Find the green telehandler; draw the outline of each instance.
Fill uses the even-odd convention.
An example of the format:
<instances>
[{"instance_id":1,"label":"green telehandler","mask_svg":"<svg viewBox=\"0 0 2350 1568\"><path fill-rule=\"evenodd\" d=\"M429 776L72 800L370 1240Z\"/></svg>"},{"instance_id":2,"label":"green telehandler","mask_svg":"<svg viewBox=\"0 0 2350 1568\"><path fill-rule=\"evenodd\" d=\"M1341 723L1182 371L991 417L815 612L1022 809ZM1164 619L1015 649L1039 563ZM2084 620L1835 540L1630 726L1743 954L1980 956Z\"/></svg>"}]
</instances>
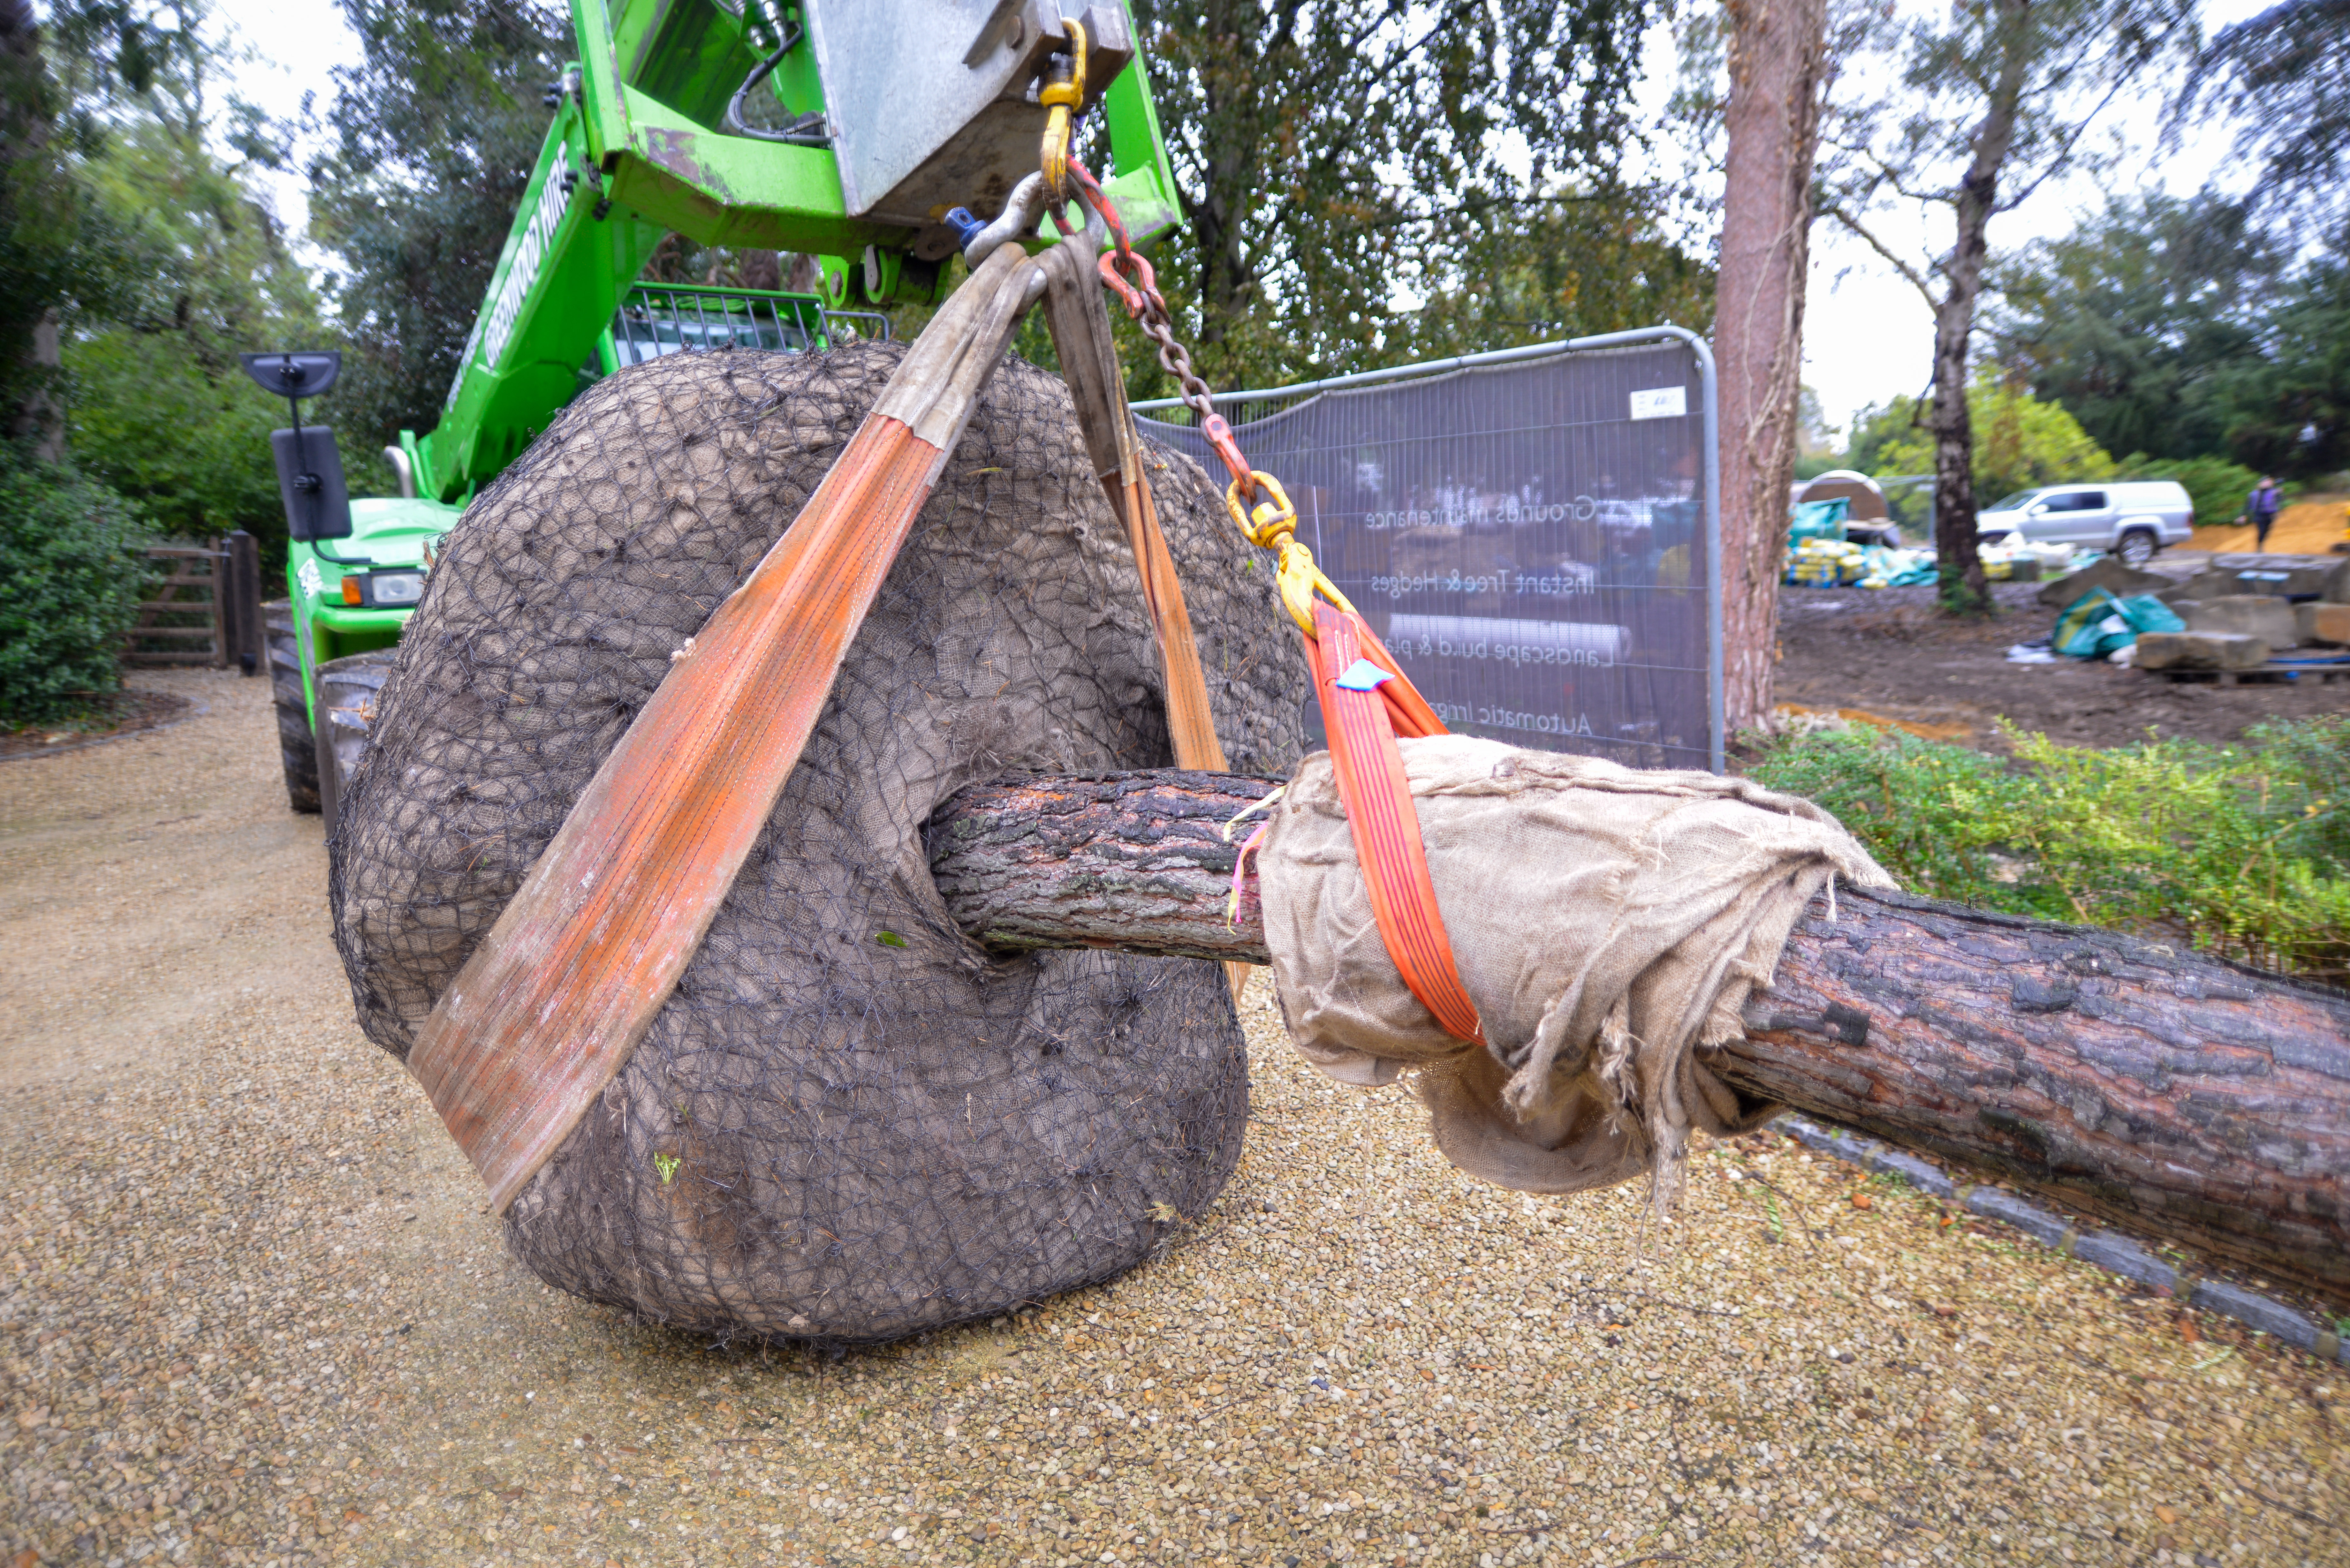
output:
<instances>
[{"instance_id":1,"label":"green telehandler","mask_svg":"<svg viewBox=\"0 0 2350 1568\"><path fill-rule=\"evenodd\" d=\"M577 57L545 94L552 122L434 430L384 449L400 493L349 498L331 428L302 422L300 400L328 389L340 364L333 353L267 352L244 357L252 378L293 406L293 424L271 438L290 535L286 598L265 607L266 649L290 804L334 821L340 782L363 753L373 698L432 567L436 545L480 488L509 465L587 384L660 355L728 347L789 353L826 349L845 320L888 325L881 307L941 298L951 260L974 234L1008 224L1026 245L1043 247L1033 173L1049 113L1039 94L1076 74L1107 132L1114 174L1104 182L1139 241L1165 233L1178 219L1168 158L1123 0L572 0ZM816 259L816 293L641 282L652 252L671 231L702 244L802 253Z\"/></svg>"}]
</instances>

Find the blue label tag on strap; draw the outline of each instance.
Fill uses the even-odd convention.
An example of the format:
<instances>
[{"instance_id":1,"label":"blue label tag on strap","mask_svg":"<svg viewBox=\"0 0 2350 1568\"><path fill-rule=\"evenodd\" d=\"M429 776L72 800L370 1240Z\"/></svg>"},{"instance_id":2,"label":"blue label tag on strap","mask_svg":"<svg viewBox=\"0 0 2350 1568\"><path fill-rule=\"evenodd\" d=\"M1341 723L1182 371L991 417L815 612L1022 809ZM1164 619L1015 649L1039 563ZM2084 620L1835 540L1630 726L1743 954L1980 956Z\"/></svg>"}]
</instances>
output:
<instances>
[{"instance_id":1,"label":"blue label tag on strap","mask_svg":"<svg viewBox=\"0 0 2350 1568\"><path fill-rule=\"evenodd\" d=\"M1375 691L1381 683L1394 678L1391 673L1366 659L1358 659L1336 679L1335 684L1341 689L1357 692Z\"/></svg>"}]
</instances>

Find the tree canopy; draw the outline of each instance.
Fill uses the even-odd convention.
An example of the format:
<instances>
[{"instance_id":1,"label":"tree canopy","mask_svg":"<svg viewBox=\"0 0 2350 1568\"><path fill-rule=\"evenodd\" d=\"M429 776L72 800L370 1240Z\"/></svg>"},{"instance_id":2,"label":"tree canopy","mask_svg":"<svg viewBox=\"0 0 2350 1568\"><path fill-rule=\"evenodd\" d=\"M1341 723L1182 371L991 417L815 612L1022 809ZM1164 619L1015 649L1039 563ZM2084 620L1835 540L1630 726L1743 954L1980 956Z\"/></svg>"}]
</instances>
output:
<instances>
[{"instance_id":1,"label":"tree canopy","mask_svg":"<svg viewBox=\"0 0 2350 1568\"><path fill-rule=\"evenodd\" d=\"M548 116L540 96L575 50L568 18L561 8L524 0L342 0L343 12L363 46L361 64L336 71L336 95L327 113L332 146L309 170L313 235L337 257L327 281L348 347L344 394L353 425L372 441L390 441L402 427L424 432L435 425L545 138Z\"/></svg>"},{"instance_id":2,"label":"tree canopy","mask_svg":"<svg viewBox=\"0 0 2350 1568\"><path fill-rule=\"evenodd\" d=\"M2249 20L2226 28L2205 48L2173 117L2175 124L2200 113L2225 116L2239 126L2237 153L2263 166L2251 193L2266 204L2306 200L2322 208L2340 208L2342 178L2350 171L2350 0L2285 0Z\"/></svg>"},{"instance_id":3,"label":"tree canopy","mask_svg":"<svg viewBox=\"0 0 2350 1568\"><path fill-rule=\"evenodd\" d=\"M1931 412L1937 517L1970 517L1974 512L1970 371L1977 308L1986 280L1991 220L2021 205L2053 178L2108 162L2088 136L2100 113L2168 60L2192 52L2197 36L2192 0L1994 0L1924 14L1887 7L1866 29L1867 47L1894 68L1897 88L1879 100L1854 99L1831 107L1821 210L1868 244L1920 293L1936 319ZM1988 613L1991 602L1970 528L1940 528L1937 536L1943 603L1962 613ZM1893 242L1885 214L1922 211L1938 225L1948 221L1949 244L1919 255Z\"/></svg>"},{"instance_id":4,"label":"tree canopy","mask_svg":"<svg viewBox=\"0 0 2350 1568\"><path fill-rule=\"evenodd\" d=\"M2033 244L1996 270L1997 301L1988 321L2001 364L2025 371L2039 396L2058 400L2108 451L2185 456L2224 451L2228 414L2216 394L2226 369L2258 355L2262 320L2285 267L2284 246L2237 201L2207 192L2187 199L2156 195L2116 199L2069 234Z\"/></svg>"},{"instance_id":5,"label":"tree canopy","mask_svg":"<svg viewBox=\"0 0 2350 1568\"><path fill-rule=\"evenodd\" d=\"M2116 463L2062 404L2042 400L1987 369L1976 374L1967 391L1973 434L1971 477L1974 490L1986 505L2001 497L2043 484L2101 480L2116 476ZM1935 446L1931 432L1914 421L1915 403L1899 397L1887 409L1864 420L1894 432L1865 458L1871 472L1883 475L1913 475L1932 472Z\"/></svg>"},{"instance_id":6,"label":"tree canopy","mask_svg":"<svg viewBox=\"0 0 2350 1568\"><path fill-rule=\"evenodd\" d=\"M2350 466L2350 363L2340 348L2350 336L2350 233L2336 231L2296 261L2293 231L2260 215L2248 202L2207 192L2185 200L2156 195L2116 201L2070 234L2029 247L1999 269L2002 300L1990 317L2000 365L2024 376L2040 398L2059 401L2106 451L2170 461L2211 458L2300 477Z\"/></svg>"},{"instance_id":7,"label":"tree canopy","mask_svg":"<svg viewBox=\"0 0 2350 1568\"><path fill-rule=\"evenodd\" d=\"M1160 282L1211 383L1258 384L1669 319L1702 327L1710 310L1711 265L1671 238L1668 192L1624 183L1617 174L1648 0L1451 0L1433 9L1394 0L1367 8L1303 0L1137 0L1135 16L1182 201L1184 225L1159 246ZM539 93L576 48L565 12L530 0L341 0L365 57L338 75L328 119L334 143L310 171L314 235L336 255L328 288L349 346L347 404L373 440L434 423L546 131ZM1121 333L1136 396L1170 389L1141 340ZM656 266L704 270L697 247L682 244L657 254ZM907 307L899 327L916 327L926 310Z\"/></svg>"},{"instance_id":8,"label":"tree canopy","mask_svg":"<svg viewBox=\"0 0 2350 1568\"><path fill-rule=\"evenodd\" d=\"M1686 296L1694 263L1656 241L1651 200L1616 181L1648 8L1646 0L1443 0L1435 5L1392 0L1364 5L1317 0L1138 0L1136 15L1186 219L1161 275L1211 383L1259 385L1411 359L1426 353L1524 342L1557 321L1618 323L1607 310L1617 274L1637 274L1619 303L1632 309ZM1565 262L1555 245L1594 240L1588 262ZM1629 244L1618 220L1627 213L1648 231Z\"/></svg>"},{"instance_id":9,"label":"tree canopy","mask_svg":"<svg viewBox=\"0 0 2350 1568\"><path fill-rule=\"evenodd\" d=\"M288 135L254 106L222 89L241 57L197 0L145 7L114 0L59 5L54 16L60 89L88 128L72 174L100 232L137 257L137 277L70 312L61 355L72 393L67 421L79 468L137 502L161 533L188 537L243 527L273 543L284 535L281 505L267 454L267 432L285 414L243 376L238 355L272 347L316 344L323 329L315 289L273 208L253 182L260 171L286 166Z\"/></svg>"}]
</instances>

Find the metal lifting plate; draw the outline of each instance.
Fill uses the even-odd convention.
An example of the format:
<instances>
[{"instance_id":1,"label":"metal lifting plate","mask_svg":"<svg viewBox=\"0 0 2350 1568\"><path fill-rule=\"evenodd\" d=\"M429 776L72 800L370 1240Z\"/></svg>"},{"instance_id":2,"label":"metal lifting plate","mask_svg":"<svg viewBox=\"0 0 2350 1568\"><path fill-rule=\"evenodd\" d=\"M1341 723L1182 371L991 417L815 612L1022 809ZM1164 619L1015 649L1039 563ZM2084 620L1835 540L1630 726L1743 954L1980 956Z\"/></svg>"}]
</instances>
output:
<instances>
[{"instance_id":1,"label":"metal lifting plate","mask_svg":"<svg viewBox=\"0 0 2350 1568\"><path fill-rule=\"evenodd\" d=\"M913 254L924 260L941 260L956 249L955 237L939 221L943 210L962 204L993 218L1019 179L1035 171L1047 110L1036 101L1037 86L1067 38L1056 0L1003 0L991 9L957 8L954 26L943 26L934 0L807 0L806 26L825 95L847 213L926 229ZM1132 58L1136 48L1124 6L1109 0L1089 5L1079 18L1089 38L1088 99L1097 98Z\"/></svg>"}]
</instances>

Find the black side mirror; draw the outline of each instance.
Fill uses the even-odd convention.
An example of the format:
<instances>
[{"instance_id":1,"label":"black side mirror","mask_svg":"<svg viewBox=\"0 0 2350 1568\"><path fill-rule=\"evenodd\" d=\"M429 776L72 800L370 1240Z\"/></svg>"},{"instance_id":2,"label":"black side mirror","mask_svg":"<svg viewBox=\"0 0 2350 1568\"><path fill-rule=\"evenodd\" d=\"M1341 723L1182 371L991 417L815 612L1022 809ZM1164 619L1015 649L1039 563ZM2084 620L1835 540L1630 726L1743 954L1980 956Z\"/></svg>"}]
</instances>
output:
<instances>
[{"instance_id":1,"label":"black side mirror","mask_svg":"<svg viewBox=\"0 0 2350 1568\"><path fill-rule=\"evenodd\" d=\"M349 537L353 529L345 477L330 426L312 425L272 431L271 445L291 539L301 541Z\"/></svg>"},{"instance_id":2,"label":"black side mirror","mask_svg":"<svg viewBox=\"0 0 2350 1568\"><path fill-rule=\"evenodd\" d=\"M327 393L338 379L341 358L339 350L245 353L240 357L246 374L267 392L288 399L294 428L272 432L271 444L291 539L306 542L347 537L353 532L346 483L330 427L302 425L298 400Z\"/></svg>"},{"instance_id":3,"label":"black side mirror","mask_svg":"<svg viewBox=\"0 0 2350 1568\"><path fill-rule=\"evenodd\" d=\"M305 351L296 352L245 353L240 356L245 372L267 392L288 400L319 396L330 389L338 377L341 359L340 351Z\"/></svg>"}]
</instances>

